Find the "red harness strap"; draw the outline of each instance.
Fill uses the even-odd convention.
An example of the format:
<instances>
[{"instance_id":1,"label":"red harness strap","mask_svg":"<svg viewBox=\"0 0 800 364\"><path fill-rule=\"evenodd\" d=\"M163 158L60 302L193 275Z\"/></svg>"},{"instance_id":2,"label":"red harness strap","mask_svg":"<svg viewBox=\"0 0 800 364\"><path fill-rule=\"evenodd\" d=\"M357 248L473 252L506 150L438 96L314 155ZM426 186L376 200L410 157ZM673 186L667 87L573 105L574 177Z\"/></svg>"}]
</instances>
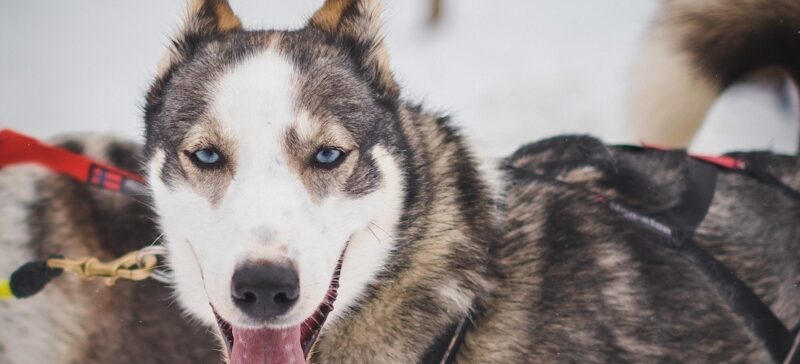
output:
<instances>
[{"instance_id":1,"label":"red harness strap","mask_svg":"<svg viewBox=\"0 0 800 364\"><path fill-rule=\"evenodd\" d=\"M108 190L125 192L131 194L141 194L145 187L145 179L137 174L97 161L61 148L45 144L33 138L20 134L8 129L0 130L0 169L7 166L30 163L38 164L56 172L72 177L76 180Z\"/></svg>"},{"instance_id":2,"label":"red harness strap","mask_svg":"<svg viewBox=\"0 0 800 364\"><path fill-rule=\"evenodd\" d=\"M800 202L800 190L794 189L778 178L774 176L762 167L758 165L749 164L744 160L730 156L717 156L687 153L689 157L724 169L743 172L763 183L770 185L779 189L791 197L796 201ZM661 151L668 151L672 149L658 145L647 143L641 143L644 148Z\"/></svg>"},{"instance_id":3,"label":"red harness strap","mask_svg":"<svg viewBox=\"0 0 800 364\"><path fill-rule=\"evenodd\" d=\"M728 170L746 170L746 163L739 159L730 156L710 155L688 153L689 157L709 163ZM642 142L642 146L645 148L662 151L668 151L673 149L670 148L650 143Z\"/></svg>"}]
</instances>

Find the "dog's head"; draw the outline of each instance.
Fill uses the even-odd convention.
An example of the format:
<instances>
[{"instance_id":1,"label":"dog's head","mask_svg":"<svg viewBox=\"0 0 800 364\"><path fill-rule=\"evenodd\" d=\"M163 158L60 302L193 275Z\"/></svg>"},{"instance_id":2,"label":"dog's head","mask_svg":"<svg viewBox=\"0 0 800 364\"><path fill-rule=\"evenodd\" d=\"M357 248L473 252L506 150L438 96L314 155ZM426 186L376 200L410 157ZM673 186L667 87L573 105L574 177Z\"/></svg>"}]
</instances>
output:
<instances>
[{"instance_id":1,"label":"dog's head","mask_svg":"<svg viewBox=\"0 0 800 364\"><path fill-rule=\"evenodd\" d=\"M235 363L245 357L271 355L276 362L285 354L297 358L301 331L307 344L318 331L320 319L340 283L334 315L339 315L353 304L385 262L392 248L392 230L398 221L404 197L401 169L402 142L395 140L399 130L398 89L389 67L377 20L377 4L370 0L328 0L303 29L292 31L246 31L225 0L197 0L190 3L187 21L164 59L145 106L147 167L159 221L166 236L179 302L194 316L209 324L219 323Z\"/></svg>"}]
</instances>

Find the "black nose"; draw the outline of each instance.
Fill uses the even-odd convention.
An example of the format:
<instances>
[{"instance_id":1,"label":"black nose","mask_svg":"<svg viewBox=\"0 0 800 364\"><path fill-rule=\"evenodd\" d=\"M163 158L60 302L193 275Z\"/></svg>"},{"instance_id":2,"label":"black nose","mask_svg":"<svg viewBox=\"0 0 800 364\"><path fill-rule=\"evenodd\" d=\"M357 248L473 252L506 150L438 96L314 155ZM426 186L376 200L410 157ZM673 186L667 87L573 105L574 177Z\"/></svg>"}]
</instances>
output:
<instances>
[{"instance_id":1,"label":"black nose","mask_svg":"<svg viewBox=\"0 0 800 364\"><path fill-rule=\"evenodd\" d=\"M232 278L232 298L235 304L245 313L254 319L268 320L285 313L295 304L299 296L299 280L296 270L284 265L262 264L260 265L249 265L237 269Z\"/></svg>"}]
</instances>

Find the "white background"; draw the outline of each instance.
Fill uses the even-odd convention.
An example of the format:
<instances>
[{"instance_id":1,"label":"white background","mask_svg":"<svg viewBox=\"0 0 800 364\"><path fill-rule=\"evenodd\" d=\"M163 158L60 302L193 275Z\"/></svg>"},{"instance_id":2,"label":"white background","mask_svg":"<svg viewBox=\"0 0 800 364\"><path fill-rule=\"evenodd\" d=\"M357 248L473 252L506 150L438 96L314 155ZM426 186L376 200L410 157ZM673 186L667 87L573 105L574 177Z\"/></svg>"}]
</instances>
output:
<instances>
[{"instance_id":1,"label":"white background","mask_svg":"<svg viewBox=\"0 0 800 364\"><path fill-rule=\"evenodd\" d=\"M432 28L427 22L429 0L389 0L384 16L393 65L409 99L423 101L430 108L450 111L483 152L498 156L510 152L519 144L555 134L570 132L594 134L611 142L636 142L626 128L625 95L632 56L657 6L656 0L445 0L445 17L440 25ZM142 131L140 104L165 45L182 18L184 2L177 0L35 0L5 0L0 13L0 127L11 127L40 138L66 132L112 132L139 139ZM713 123L706 127L699 147L709 152L734 147L773 147L791 151L795 145L797 117L774 111L774 97L743 89L712 113ZM232 6L248 28L272 27L292 28L301 26L323 0L231 0Z\"/></svg>"}]
</instances>

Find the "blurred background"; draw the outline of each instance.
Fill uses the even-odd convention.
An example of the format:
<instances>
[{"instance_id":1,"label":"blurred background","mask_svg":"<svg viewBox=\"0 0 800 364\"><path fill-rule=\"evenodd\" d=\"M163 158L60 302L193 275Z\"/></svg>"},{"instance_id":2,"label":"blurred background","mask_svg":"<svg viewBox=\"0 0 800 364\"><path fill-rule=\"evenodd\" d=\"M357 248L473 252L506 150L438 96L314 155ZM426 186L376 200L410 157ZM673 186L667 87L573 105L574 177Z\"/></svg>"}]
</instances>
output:
<instances>
[{"instance_id":1,"label":"blurred background","mask_svg":"<svg viewBox=\"0 0 800 364\"><path fill-rule=\"evenodd\" d=\"M388 0L384 17L393 66L408 99L424 102L431 109L449 111L483 152L493 156L506 155L522 143L561 133L590 133L611 142L637 142L630 133L626 118L627 93L629 70L638 44L657 6L657 0L506 0L500 1L444 0L442 18L433 26L430 21L431 0ZM0 127L10 127L42 139L64 132L111 132L140 140L142 129L140 104L166 44L183 17L184 0L139 0L131 1L85 0L3 0L3 10L0 14ZM797 109L780 108L781 98L746 84L728 91L713 109L694 147L710 153L735 148L767 148L790 152L797 144ZM231 0L232 6L248 28L300 28L323 0Z\"/></svg>"}]
</instances>

